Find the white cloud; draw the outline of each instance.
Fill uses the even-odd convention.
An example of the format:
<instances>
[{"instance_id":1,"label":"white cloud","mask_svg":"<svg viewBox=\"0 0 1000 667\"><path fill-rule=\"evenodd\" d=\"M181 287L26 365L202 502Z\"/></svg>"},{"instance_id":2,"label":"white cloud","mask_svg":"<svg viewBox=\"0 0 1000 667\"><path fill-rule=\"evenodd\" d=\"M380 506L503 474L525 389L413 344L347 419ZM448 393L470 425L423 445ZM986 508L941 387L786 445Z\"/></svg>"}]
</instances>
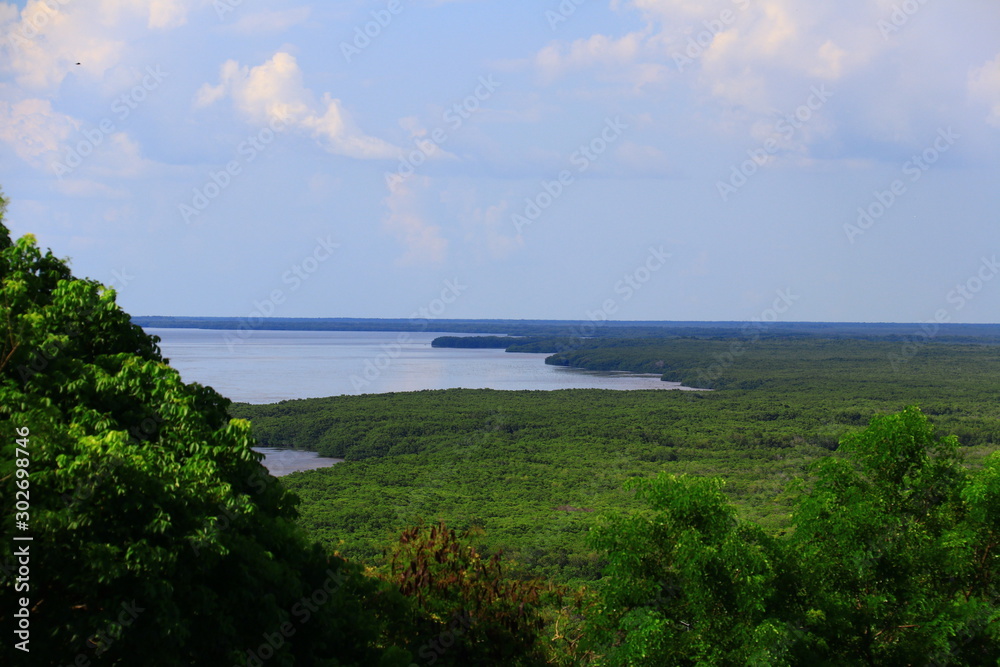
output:
<instances>
[{"instance_id":1,"label":"white cloud","mask_svg":"<svg viewBox=\"0 0 1000 667\"><path fill-rule=\"evenodd\" d=\"M183 26L187 21L188 13L202 2L198 0L100 0L100 11L116 23L124 12L131 12L146 18L148 29L168 29Z\"/></svg>"},{"instance_id":2,"label":"white cloud","mask_svg":"<svg viewBox=\"0 0 1000 667\"><path fill-rule=\"evenodd\" d=\"M414 148L409 151L406 157L408 163L413 167L416 161L421 161L425 158L432 160L459 160L457 156L443 149L440 144L435 142L431 131L415 116L410 116L399 119L398 123L401 128L406 131ZM425 157L417 157L421 155Z\"/></svg>"},{"instance_id":3,"label":"white cloud","mask_svg":"<svg viewBox=\"0 0 1000 667\"><path fill-rule=\"evenodd\" d=\"M593 70L618 83L625 83L634 89L662 80L668 69L661 63L650 62L651 53L649 47L647 31L630 33L618 39L598 34L566 44L555 42L541 49L534 57L533 64L544 83L549 83L562 76L579 70Z\"/></svg>"},{"instance_id":4,"label":"white cloud","mask_svg":"<svg viewBox=\"0 0 1000 667\"><path fill-rule=\"evenodd\" d=\"M649 18L655 18L659 20L673 19L679 16L695 19L718 12L721 8L743 5L747 3L727 0L633 0L625 3L643 12ZM622 4L616 0L615 5Z\"/></svg>"},{"instance_id":5,"label":"white cloud","mask_svg":"<svg viewBox=\"0 0 1000 667\"><path fill-rule=\"evenodd\" d=\"M843 19L843 6L807 5L789 0L763 0L742 12L735 14L735 19L714 37L692 65L700 77L700 83L723 101L760 113L765 113L791 105L802 88L815 81L836 82L870 64L874 57L887 47L874 25L878 14L871 2L853 2L858 11L849 22Z\"/></svg>"},{"instance_id":6,"label":"white cloud","mask_svg":"<svg viewBox=\"0 0 1000 667\"><path fill-rule=\"evenodd\" d=\"M556 42L541 49L533 61L541 76L548 81L576 69L616 69L620 75L635 81L637 72L643 72L639 85L679 74L691 76L696 84L722 101L762 112L782 107L783 95L793 79L812 78L834 81L870 62L873 56L886 46L875 25L882 11L874 0L847 0L851 18L845 19L844 5L804 4L799 0L634 0L615 4L639 11L647 23L645 28L617 39L602 35L577 40L566 48Z\"/></svg>"},{"instance_id":7,"label":"white cloud","mask_svg":"<svg viewBox=\"0 0 1000 667\"><path fill-rule=\"evenodd\" d=\"M305 6L291 9L278 11L263 11L243 16L231 27L233 31L245 34L260 34L270 32L281 32L306 21L310 15L311 11L309 7Z\"/></svg>"},{"instance_id":8,"label":"white cloud","mask_svg":"<svg viewBox=\"0 0 1000 667\"><path fill-rule=\"evenodd\" d=\"M53 110L50 101L41 99L27 99L12 103L0 101L0 140L10 145L19 157L33 166L42 169L49 168L60 155L63 145L80 126L79 122L71 117Z\"/></svg>"},{"instance_id":9,"label":"white cloud","mask_svg":"<svg viewBox=\"0 0 1000 667\"><path fill-rule=\"evenodd\" d=\"M216 85L204 84L196 94L196 106L203 107L221 100L228 94L237 110L254 124L263 124L276 120L297 123L310 115L313 104L311 92L305 88L301 72L294 57L287 53L279 52L264 64L251 68L245 66L241 67L237 61L230 60L223 64L220 73L220 83Z\"/></svg>"},{"instance_id":10,"label":"white cloud","mask_svg":"<svg viewBox=\"0 0 1000 667\"><path fill-rule=\"evenodd\" d=\"M55 182L55 189L63 195L85 198L123 199L128 197L128 192L121 188L115 188L99 182L88 179L76 178L68 178Z\"/></svg>"},{"instance_id":11,"label":"white cloud","mask_svg":"<svg viewBox=\"0 0 1000 667\"><path fill-rule=\"evenodd\" d=\"M101 24L99 17L80 10L77 5L61 6L57 3L31 0L14 20L10 20L10 11L4 12L8 20L0 28L0 39L7 56L0 67L14 74L18 84L24 88L40 92L54 91L70 73L99 76L120 59L125 44Z\"/></svg>"},{"instance_id":12,"label":"white cloud","mask_svg":"<svg viewBox=\"0 0 1000 667\"><path fill-rule=\"evenodd\" d=\"M519 236L512 236L505 234L500 231L508 229L510 218L507 202L502 203L484 208L476 208L472 211L471 219L481 230L487 250L492 258L504 258L523 245L523 238Z\"/></svg>"},{"instance_id":13,"label":"white cloud","mask_svg":"<svg viewBox=\"0 0 1000 667\"><path fill-rule=\"evenodd\" d=\"M6 26L6 25L17 21L19 14L17 6L13 4L4 3L0 3L0 26Z\"/></svg>"},{"instance_id":14,"label":"white cloud","mask_svg":"<svg viewBox=\"0 0 1000 667\"><path fill-rule=\"evenodd\" d=\"M204 84L198 91L195 98L196 107L208 106L228 96L232 98L235 107L250 123L261 124L278 121L306 131L331 153L362 159L383 159L398 158L401 153L399 149L380 139L366 135L355 126L339 100L326 93L318 103L313 93L304 85L302 72L293 56L285 52L279 52L263 64L249 69L233 60L227 61L221 68L219 85Z\"/></svg>"},{"instance_id":15,"label":"white cloud","mask_svg":"<svg viewBox=\"0 0 1000 667\"><path fill-rule=\"evenodd\" d=\"M302 120L302 126L311 130L315 138L331 153L362 159L390 159L399 157L401 153L399 149L380 139L366 135L357 130L346 116L339 100L332 98L329 93L324 93L322 104L326 107L323 116L311 115Z\"/></svg>"},{"instance_id":16,"label":"white cloud","mask_svg":"<svg viewBox=\"0 0 1000 667\"><path fill-rule=\"evenodd\" d=\"M87 125L79 120L53 109L50 100L31 98L13 102L0 101L0 141L10 146L19 157L34 168L68 179L84 173L103 178L135 178L150 164L142 157L139 144L123 132L106 133L100 126Z\"/></svg>"},{"instance_id":17,"label":"white cloud","mask_svg":"<svg viewBox=\"0 0 1000 667\"><path fill-rule=\"evenodd\" d=\"M140 144L124 132L117 132L108 136L101 149L95 152L95 157L90 165L95 175L107 178L134 178L142 176L152 165L150 161L142 156Z\"/></svg>"},{"instance_id":18,"label":"white cloud","mask_svg":"<svg viewBox=\"0 0 1000 667\"><path fill-rule=\"evenodd\" d=\"M973 98L986 103L989 107L989 112L987 116L987 122L1000 128L1000 53L996 58L971 71L969 76L968 85L969 91Z\"/></svg>"},{"instance_id":19,"label":"white cloud","mask_svg":"<svg viewBox=\"0 0 1000 667\"><path fill-rule=\"evenodd\" d=\"M476 260L491 259L502 259L508 256L515 250L523 246L523 238L507 233L511 231L509 205L507 201L484 207L479 203L476 188L464 185L458 185L441 192L440 199L447 207L450 215L461 222L463 231L463 255L468 251L474 252Z\"/></svg>"},{"instance_id":20,"label":"white cloud","mask_svg":"<svg viewBox=\"0 0 1000 667\"><path fill-rule=\"evenodd\" d=\"M865 149L857 139L866 136L882 142L913 143L925 129L954 119L967 111L956 94L956 77L962 87L969 63L962 61L963 51L928 49L929 39L946 43L951 36L934 25L949 16L946 7L929 4L888 39L878 25L892 16L899 3L893 0L845 0L840 3L804 3L800 0L619 0L611 5L621 11L637 13L646 25L621 36L598 34L569 43L553 42L537 51L531 63L542 82L548 84L576 72L586 72L590 92L601 82L637 81L632 91L650 100L665 94L678 103L695 102L699 107L698 121L714 124L721 135L761 134L761 127L772 128L776 120L793 113L806 101L813 86L824 85L836 95L834 103L812 115L807 127L797 129L791 141L782 141L782 152L806 158L819 143L835 151ZM991 122L999 122L996 63L975 69L968 77L969 96L989 104ZM961 22L949 29L967 32L985 22L976 18L986 10L959 12ZM846 106L841 100L864 99L871 102ZM971 33L970 46L981 40L976 32Z\"/></svg>"},{"instance_id":21,"label":"white cloud","mask_svg":"<svg viewBox=\"0 0 1000 667\"><path fill-rule=\"evenodd\" d=\"M97 4L66 0L29 0L19 12L15 4L0 3L0 44L4 57L0 57L0 69L12 73L21 87L35 92L53 93L69 74L87 77L94 81L100 81L106 71L120 64L128 42L140 39L142 34L125 22L135 18L146 20L146 29L155 30L175 28L185 23L188 13L202 0L101 0Z\"/></svg>"},{"instance_id":22,"label":"white cloud","mask_svg":"<svg viewBox=\"0 0 1000 667\"><path fill-rule=\"evenodd\" d=\"M558 44L552 44L542 49L536 56L536 64L545 78L552 79L572 69L589 68L600 65L621 65L633 62L638 55L643 36L639 33L631 33L618 39L613 39L601 34L594 35L589 38L575 40L565 50Z\"/></svg>"},{"instance_id":23,"label":"white cloud","mask_svg":"<svg viewBox=\"0 0 1000 667\"><path fill-rule=\"evenodd\" d=\"M401 265L431 265L443 263L447 255L448 241L442 237L440 227L426 222L421 213L418 193L412 187L418 181L425 189L428 184L428 179L415 177L403 182L397 182L390 187L390 194L384 202L390 211L383 221L383 228L394 236L407 249L399 261Z\"/></svg>"},{"instance_id":24,"label":"white cloud","mask_svg":"<svg viewBox=\"0 0 1000 667\"><path fill-rule=\"evenodd\" d=\"M148 26L152 29L165 29L178 27L186 23L188 11L192 8L195 3L191 1L186 2L182 0L146 0L142 2L135 0L138 4L147 6L149 10Z\"/></svg>"},{"instance_id":25,"label":"white cloud","mask_svg":"<svg viewBox=\"0 0 1000 667\"><path fill-rule=\"evenodd\" d=\"M614 152L617 163L628 173L644 177L663 177L676 176L678 171L663 151L653 146L645 145L626 140L616 148Z\"/></svg>"}]
</instances>

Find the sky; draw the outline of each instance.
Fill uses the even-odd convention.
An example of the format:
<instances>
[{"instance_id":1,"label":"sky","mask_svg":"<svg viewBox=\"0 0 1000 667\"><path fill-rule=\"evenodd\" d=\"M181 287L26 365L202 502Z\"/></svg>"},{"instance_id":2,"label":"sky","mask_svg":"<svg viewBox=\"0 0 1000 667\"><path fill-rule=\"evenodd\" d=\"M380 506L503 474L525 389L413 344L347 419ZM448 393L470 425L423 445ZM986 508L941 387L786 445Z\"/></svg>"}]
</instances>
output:
<instances>
[{"instance_id":1,"label":"sky","mask_svg":"<svg viewBox=\"0 0 1000 667\"><path fill-rule=\"evenodd\" d=\"M317 2L234 0L31 0L0 3L0 184L11 201L6 221L15 236L32 233L75 271L116 289L119 303L132 315L329 317L784 321L997 322L1000 307L1000 29L1000 6L993 0L842 0L397 0Z\"/></svg>"}]
</instances>

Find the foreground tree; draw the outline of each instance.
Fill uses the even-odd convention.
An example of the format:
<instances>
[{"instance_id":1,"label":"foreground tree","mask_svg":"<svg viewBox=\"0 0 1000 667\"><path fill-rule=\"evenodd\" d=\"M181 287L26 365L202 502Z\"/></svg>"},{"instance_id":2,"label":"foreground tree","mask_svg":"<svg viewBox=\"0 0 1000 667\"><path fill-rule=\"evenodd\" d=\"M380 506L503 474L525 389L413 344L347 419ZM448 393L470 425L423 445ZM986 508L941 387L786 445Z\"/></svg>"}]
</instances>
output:
<instances>
[{"instance_id":1,"label":"foreground tree","mask_svg":"<svg viewBox=\"0 0 1000 667\"><path fill-rule=\"evenodd\" d=\"M610 664L639 665L709 665L782 664L784 623L781 619L783 565L779 547L756 526L738 523L734 509L726 502L720 481L662 474L657 478L635 482L636 494L648 502L651 511L634 515L609 517L594 535L594 545L607 551L609 560L604 586L605 609L595 621L594 631L604 635Z\"/></svg>"},{"instance_id":2,"label":"foreground tree","mask_svg":"<svg viewBox=\"0 0 1000 667\"><path fill-rule=\"evenodd\" d=\"M795 517L795 530L787 547L797 556L805 613L797 624L817 653L838 657L839 662L874 665L995 664L1000 653L997 575L1000 564L1000 457L992 455L982 470L972 474L962 466L956 437L937 438L926 417L917 408L908 408L898 414L875 417L866 430L846 437L841 443L841 456L826 458L816 465L816 481L803 497Z\"/></svg>"},{"instance_id":3,"label":"foreground tree","mask_svg":"<svg viewBox=\"0 0 1000 667\"><path fill-rule=\"evenodd\" d=\"M296 499L276 484L259 463L247 422L227 418L228 401L210 388L182 382L150 338L116 305L114 292L95 282L74 278L64 262L39 250L30 234L14 242L3 223L0 197L0 513L4 553L0 607L4 664L119 665L409 664L407 652L386 648L381 613L396 614L402 598L390 588L311 544L294 524ZM19 625L28 629L19 637L12 632Z\"/></svg>"},{"instance_id":4,"label":"foreground tree","mask_svg":"<svg viewBox=\"0 0 1000 667\"><path fill-rule=\"evenodd\" d=\"M845 437L838 453L817 463L814 478L803 484L792 531L786 538L770 539L754 526L738 522L717 481L665 476L637 483L637 493L648 501L651 511L638 515L610 518L595 533L595 541L609 556L603 613L595 621L595 632L602 632L610 664L735 665L979 665L1000 664L1000 454L993 454L981 470L971 473L962 466L955 437L937 438L925 416L914 407L897 414L876 417L865 431Z\"/></svg>"}]
</instances>

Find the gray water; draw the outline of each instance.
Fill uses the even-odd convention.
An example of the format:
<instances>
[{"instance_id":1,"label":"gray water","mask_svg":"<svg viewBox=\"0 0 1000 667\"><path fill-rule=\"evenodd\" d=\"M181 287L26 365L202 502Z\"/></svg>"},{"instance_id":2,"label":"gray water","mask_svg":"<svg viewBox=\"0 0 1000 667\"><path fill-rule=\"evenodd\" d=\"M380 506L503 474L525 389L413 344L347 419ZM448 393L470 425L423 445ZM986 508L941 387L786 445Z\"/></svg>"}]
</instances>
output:
<instances>
[{"instance_id":1,"label":"gray water","mask_svg":"<svg viewBox=\"0 0 1000 667\"><path fill-rule=\"evenodd\" d=\"M688 389L677 383L661 382L658 375L587 371L544 364L546 354L508 353L501 349L431 348L431 341L443 333L258 331L242 332L213 330L148 328L147 333L161 337L161 350L186 381L209 385L233 401L259 404L291 399L456 388L484 388L508 390L546 390L588 388L622 390L645 389Z\"/></svg>"},{"instance_id":2,"label":"gray water","mask_svg":"<svg viewBox=\"0 0 1000 667\"><path fill-rule=\"evenodd\" d=\"M274 477L283 476L295 472L318 469L328 467L343 461L343 459L321 457L315 452L274 448L258 447L253 450L264 454L263 464Z\"/></svg>"}]
</instances>

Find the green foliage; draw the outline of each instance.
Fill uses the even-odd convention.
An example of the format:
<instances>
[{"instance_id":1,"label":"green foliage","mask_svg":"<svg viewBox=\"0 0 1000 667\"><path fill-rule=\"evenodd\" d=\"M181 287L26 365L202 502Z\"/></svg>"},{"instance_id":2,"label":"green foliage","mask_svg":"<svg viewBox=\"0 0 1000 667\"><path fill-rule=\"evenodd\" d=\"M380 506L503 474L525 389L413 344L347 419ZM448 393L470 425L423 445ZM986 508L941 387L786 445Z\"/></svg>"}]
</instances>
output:
<instances>
[{"instance_id":1,"label":"green foliage","mask_svg":"<svg viewBox=\"0 0 1000 667\"><path fill-rule=\"evenodd\" d=\"M474 349L489 348L495 348L504 349L508 347L513 343L521 342L524 339L505 336L442 336L435 338L432 342L432 347L453 348L470 348Z\"/></svg>"},{"instance_id":2,"label":"green foliage","mask_svg":"<svg viewBox=\"0 0 1000 667\"><path fill-rule=\"evenodd\" d=\"M31 659L33 664L72 664L81 654L90 664L139 665L242 664L269 641L274 664L378 664L383 658L405 663L407 654L379 649L385 632L376 620L403 604L399 596L339 558L329 558L296 527L296 499L265 473L247 422L228 418L229 401L208 388L185 384L162 357L155 343L116 306L114 292L93 281L74 279L63 261L38 249L31 235L12 242L3 227L0 234L0 513L5 552L0 602L4 663L20 664L9 633L19 597L28 596L31 610ZM27 451L30 506L28 531L15 526L15 484L26 480L16 472L15 448ZM16 565L9 555L14 534L30 536L30 588L15 591ZM290 633L274 635L286 623Z\"/></svg>"},{"instance_id":3,"label":"green foliage","mask_svg":"<svg viewBox=\"0 0 1000 667\"><path fill-rule=\"evenodd\" d=\"M560 352L590 345L593 341L577 336L439 336L432 341L432 347L459 348L501 348L509 352L534 353L549 353Z\"/></svg>"},{"instance_id":4,"label":"green foliage","mask_svg":"<svg viewBox=\"0 0 1000 667\"><path fill-rule=\"evenodd\" d=\"M486 536L475 538L476 546L487 554L502 549L529 572L564 581L597 579L601 566L600 556L584 540L593 514L611 510L628 511L639 507L634 497L621 491L627 479L652 477L661 472L726 479L725 493L742 517L759 523L769 534L790 529L791 499L784 491L789 481L805 474L809 464L837 449L840 438L863 427L872 416L919 403L943 431L956 434L971 466L978 466L1000 440L1000 357L993 346L928 345L904 367L895 370L888 357L900 344L852 340L769 340L762 338L725 368L735 382L756 387L707 392L566 390L553 392L472 390L430 391L286 401L272 405L233 405L232 415L251 420L254 434L264 445L306 448L348 461L330 469L293 475L282 482L302 497L302 524L317 538L351 558L373 563L394 534L418 521L444 520L457 528L483 527ZM669 350L709 369L729 341L677 339ZM622 341L621 354L633 350Z\"/></svg>"},{"instance_id":5,"label":"green foliage","mask_svg":"<svg viewBox=\"0 0 1000 667\"><path fill-rule=\"evenodd\" d=\"M599 613L550 609L548 631L563 641L549 658L567 664L881 664L994 664L996 599L992 570L997 549L1000 464L989 456L1000 439L1000 360L994 347L928 341L906 364L893 363L901 342L761 338L736 349L732 340L594 341L573 362L598 368L668 371L667 379L683 380L718 373L715 392L608 391L510 392L463 390L289 401L270 406L234 406L267 444L314 448L349 459L335 468L289 476L283 483L303 496L303 524L314 536L354 557L374 563L392 533L423 518L486 531L469 538L483 554L509 553L516 572L587 584L606 597ZM865 425L877 413L893 413L916 402L950 438L936 439L925 417L913 408ZM818 461L817 476L791 493L785 488ZM603 542L587 541L598 515L608 516ZM634 483L635 495L620 490L631 479L659 481ZM721 488L695 478L724 477Z\"/></svg>"},{"instance_id":6,"label":"green foliage","mask_svg":"<svg viewBox=\"0 0 1000 667\"><path fill-rule=\"evenodd\" d=\"M976 401L982 400L984 390L990 391L1000 365L996 350L996 338L976 338L939 335L912 340L888 339L823 338L808 336L782 336L759 329L750 328L745 336L662 339L599 338L547 358L545 363L604 371L624 371L661 374L664 381L681 382L690 387L731 391L750 390L798 398L836 394L842 397L842 405L856 397L886 392L895 398L926 403L943 401L940 386L956 386Z\"/></svg>"},{"instance_id":7,"label":"green foliage","mask_svg":"<svg viewBox=\"0 0 1000 667\"><path fill-rule=\"evenodd\" d=\"M790 478L804 473L807 464L828 451L816 444L849 427L826 424L822 414L816 416L818 435L801 428L813 418L793 413L751 429L743 426L747 420L720 391L698 399L687 393L660 391L614 392L587 390L547 392L506 392L486 390L451 390L290 401L266 406L233 405L233 414L251 419L255 434L268 446L319 444L322 452L348 461L324 470L290 475L281 482L302 497L302 524L313 535L350 558L374 563L391 536L421 520L432 522L442 519L461 530L479 526L486 534L472 538L478 549L491 555L502 548L524 571L565 581L598 579L601 567L599 554L585 542L594 514L639 507L635 498L621 489L629 478L653 476L663 470L702 476L725 475L729 481L726 491L746 515L786 525L791 506L774 503Z\"/></svg>"},{"instance_id":8,"label":"green foliage","mask_svg":"<svg viewBox=\"0 0 1000 667\"><path fill-rule=\"evenodd\" d=\"M627 639L613 645L608 657L611 664L664 665L780 664L783 657L769 646L766 639L782 628L780 603L784 577L778 545L754 525L738 523L734 508L726 500L719 481L663 474L653 479L636 481L637 494L652 511L610 515L593 535L593 543L610 554L603 591L606 605L604 622Z\"/></svg>"},{"instance_id":9,"label":"green foliage","mask_svg":"<svg viewBox=\"0 0 1000 667\"><path fill-rule=\"evenodd\" d=\"M980 471L970 472L961 466L955 437L937 438L925 416L914 407L896 414L875 417L866 430L845 437L839 455L818 461L813 479L801 490L791 534L770 538L754 525L739 521L720 490L720 482L665 475L637 482L637 492L650 509L625 516L611 514L595 532L594 542L609 553L604 587L605 610L593 618L594 630L607 641L608 664L648 665L974 665L997 664L1000 647L997 577L1000 561L997 525L1000 455L994 453Z\"/></svg>"},{"instance_id":10,"label":"green foliage","mask_svg":"<svg viewBox=\"0 0 1000 667\"><path fill-rule=\"evenodd\" d=\"M824 651L861 664L922 664L929 655L949 660L949 664L981 664L985 655L1000 655L1000 644L995 641L996 626L989 626L997 601L993 580L1000 562L993 551L999 543L981 504L991 502L997 454L992 455L984 469L974 474L961 467L956 437L935 438L933 428L919 410L910 407L898 414L876 417L866 431L844 438L841 456L828 458L816 464L817 481L803 497L795 516L795 531L788 546L799 556L805 606L818 612L800 626ZM956 651L955 637L963 637L963 651Z\"/></svg>"}]
</instances>

